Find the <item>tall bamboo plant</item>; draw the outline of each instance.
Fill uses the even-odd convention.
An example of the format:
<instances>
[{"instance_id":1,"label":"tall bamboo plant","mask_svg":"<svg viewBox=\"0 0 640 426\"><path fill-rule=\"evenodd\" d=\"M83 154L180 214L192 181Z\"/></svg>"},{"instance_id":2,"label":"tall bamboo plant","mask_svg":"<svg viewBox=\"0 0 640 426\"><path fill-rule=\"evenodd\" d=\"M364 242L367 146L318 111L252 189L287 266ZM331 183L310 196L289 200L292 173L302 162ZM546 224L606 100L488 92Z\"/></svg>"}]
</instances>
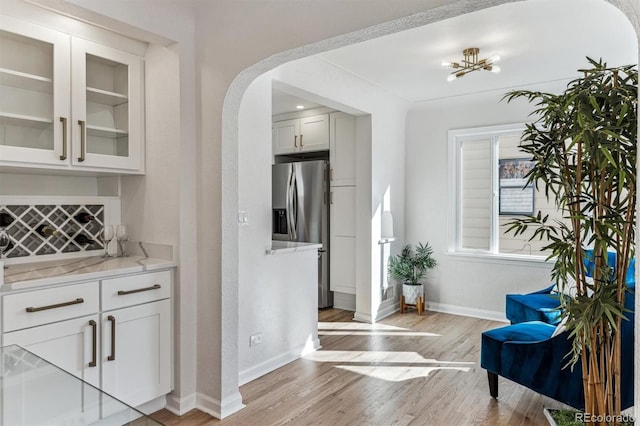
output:
<instances>
[{"instance_id":1,"label":"tall bamboo plant","mask_svg":"<svg viewBox=\"0 0 640 426\"><path fill-rule=\"evenodd\" d=\"M569 365L573 368L579 363L582 369L584 385L585 412L595 415L618 415L621 410L620 392L621 374L630 374L620 371L621 351L620 327L625 318L624 306L626 274L629 264L635 253L637 129L638 125L637 110L638 75L636 66L607 67L606 63L588 58L591 68L578 71L584 75L569 83L564 93L556 94L519 90L507 93L506 100L524 98L535 105L535 122L527 125L519 147L536 161L527 181L544 190L547 198L552 194L557 208L563 215L563 220L550 220L539 212L535 216L512 220L507 231L522 235L530 226L534 231L530 239L545 240L549 259L555 259L552 275L562 290L575 286L575 295L564 302L564 311L567 316L567 328L573 341ZM588 281L583 260L587 246L593 249L593 279ZM608 250L616 253L615 265L608 265Z\"/></svg>"}]
</instances>

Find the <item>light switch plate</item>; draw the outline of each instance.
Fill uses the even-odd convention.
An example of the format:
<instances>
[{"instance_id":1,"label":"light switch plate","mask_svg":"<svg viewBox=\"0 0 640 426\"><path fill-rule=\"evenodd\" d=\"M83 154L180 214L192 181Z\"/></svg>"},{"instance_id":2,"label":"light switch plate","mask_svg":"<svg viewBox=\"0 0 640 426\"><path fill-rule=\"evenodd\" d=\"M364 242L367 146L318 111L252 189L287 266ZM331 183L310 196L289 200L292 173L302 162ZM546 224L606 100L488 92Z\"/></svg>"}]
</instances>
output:
<instances>
[{"instance_id":1,"label":"light switch plate","mask_svg":"<svg viewBox=\"0 0 640 426\"><path fill-rule=\"evenodd\" d=\"M238 222L241 226L245 226L248 225L249 220L248 217L248 211L246 210L239 210L238 215Z\"/></svg>"}]
</instances>

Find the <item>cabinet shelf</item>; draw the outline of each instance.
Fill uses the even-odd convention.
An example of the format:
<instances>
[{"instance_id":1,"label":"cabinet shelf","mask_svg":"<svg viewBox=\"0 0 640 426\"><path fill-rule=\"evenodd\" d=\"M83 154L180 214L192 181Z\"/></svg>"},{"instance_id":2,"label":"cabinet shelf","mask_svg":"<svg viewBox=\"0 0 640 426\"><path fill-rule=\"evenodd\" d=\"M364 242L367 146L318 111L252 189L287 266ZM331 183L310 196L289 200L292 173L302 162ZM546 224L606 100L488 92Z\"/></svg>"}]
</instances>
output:
<instances>
[{"instance_id":1,"label":"cabinet shelf","mask_svg":"<svg viewBox=\"0 0 640 426\"><path fill-rule=\"evenodd\" d=\"M104 105L117 106L128 102L128 96L118 93L95 88L91 87L87 87L86 90L87 101Z\"/></svg>"},{"instance_id":2,"label":"cabinet shelf","mask_svg":"<svg viewBox=\"0 0 640 426\"><path fill-rule=\"evenodd\" d=\"M0 85L13 87L26 90L51 94L53 91L53 81L51 78L43 77L38 75L30 74L4 68L0 68Z\"/></svg>"},{"instance_id":3,"label":"cabinet shelf","mask_svg":"<svg viewBox=\"0 0 640 426\"><path fill-rule=\"evenodd\" d=\"M44 129L52 125L53 121L49 119L39 117L8 113L4 112L0 112L0 124L5 125L9 125L39 129Z\"/></svg>"},{"instance_id":4,"label":"cabinet shelf","mask_svg":"<svg viewBox=\"0 0 640 426\"><path fill-rule=\"evenodd\" d=\"M128 135L128 131L120 129L111 128L87 125L86 130L87 128L87 134L90 136L109 138L113 139L127 137Z\"/></svg>"}]
</instances>

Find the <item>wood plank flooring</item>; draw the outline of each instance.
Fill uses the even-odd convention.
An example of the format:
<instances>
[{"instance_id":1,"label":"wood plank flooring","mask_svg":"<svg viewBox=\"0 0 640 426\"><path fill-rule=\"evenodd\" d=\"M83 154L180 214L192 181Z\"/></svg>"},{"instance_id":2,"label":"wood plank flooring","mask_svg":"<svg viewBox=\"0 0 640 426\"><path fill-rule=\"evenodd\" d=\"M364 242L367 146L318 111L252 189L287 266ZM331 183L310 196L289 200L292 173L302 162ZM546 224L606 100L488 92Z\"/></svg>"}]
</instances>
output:
<instances>
[{"instance_id":1,"label":"wood plank flooring","mask_svg":"<svg viewBox=\"0 0 640 426\"><path fill-rule=\"evenodd\" d=\"M246 408L220 421L196 409L179 418L165 410L153 414L154 418L168 426L251 425L417 425L547 425L542 411L543 407L559 407L558 403L503 378L499 378L499 397L496 401L489 394L486 372L479 366L480 338L482 331L504 325L503 323L426 311L421 317L413 309L404 314L395 314L372 326L352 321L352 312L330 309L320 310L319 336L322 346L320 350L245 385L240 388Z\"/></svg>"}]
</instances>

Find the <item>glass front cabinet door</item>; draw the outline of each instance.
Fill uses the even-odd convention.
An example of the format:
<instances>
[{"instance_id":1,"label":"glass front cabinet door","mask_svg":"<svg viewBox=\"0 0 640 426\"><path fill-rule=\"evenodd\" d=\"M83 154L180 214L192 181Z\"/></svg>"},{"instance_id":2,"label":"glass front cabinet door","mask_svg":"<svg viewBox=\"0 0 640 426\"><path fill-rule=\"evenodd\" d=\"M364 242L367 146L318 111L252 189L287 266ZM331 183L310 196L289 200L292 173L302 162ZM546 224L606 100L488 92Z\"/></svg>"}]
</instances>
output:
<instances>
[{"instance_id":1,"label":"glass front cabinet door","mask_svg":"<svg viewBox=\"0 0 640 426\"><path fill-rule=\"evenodd\" d=\"M73 165L125 169L139 169L141 162L141 146L143 138L142 89L142 61L138 56L85 40L73 38L72 43L72 102L73 126L72 137L73 155L71 160Z\"/></svg>"},{"instance_id":2,"label":"glass front cabinet door","mask_svg":"<svg viewBox=\"0 0 640 426\"><path fill-rule=\"evenodd\" d=\"M87 169L144 172L143 60L140 56L9 17L0 15L0 165L70 169Z\"/></svg>"},{"instance_id":3,"label":"glass front cabinet door","mask_svg":"<svg viewBox=\"0 0 640 426\"><path fill-rule=\"evenodd\" d=\"M66 142L70 115L69 95L70 91L70 37L64 34L20 21L4 16L0 16L0 161L65 165Z\"/></svg>"}]
</instances>

